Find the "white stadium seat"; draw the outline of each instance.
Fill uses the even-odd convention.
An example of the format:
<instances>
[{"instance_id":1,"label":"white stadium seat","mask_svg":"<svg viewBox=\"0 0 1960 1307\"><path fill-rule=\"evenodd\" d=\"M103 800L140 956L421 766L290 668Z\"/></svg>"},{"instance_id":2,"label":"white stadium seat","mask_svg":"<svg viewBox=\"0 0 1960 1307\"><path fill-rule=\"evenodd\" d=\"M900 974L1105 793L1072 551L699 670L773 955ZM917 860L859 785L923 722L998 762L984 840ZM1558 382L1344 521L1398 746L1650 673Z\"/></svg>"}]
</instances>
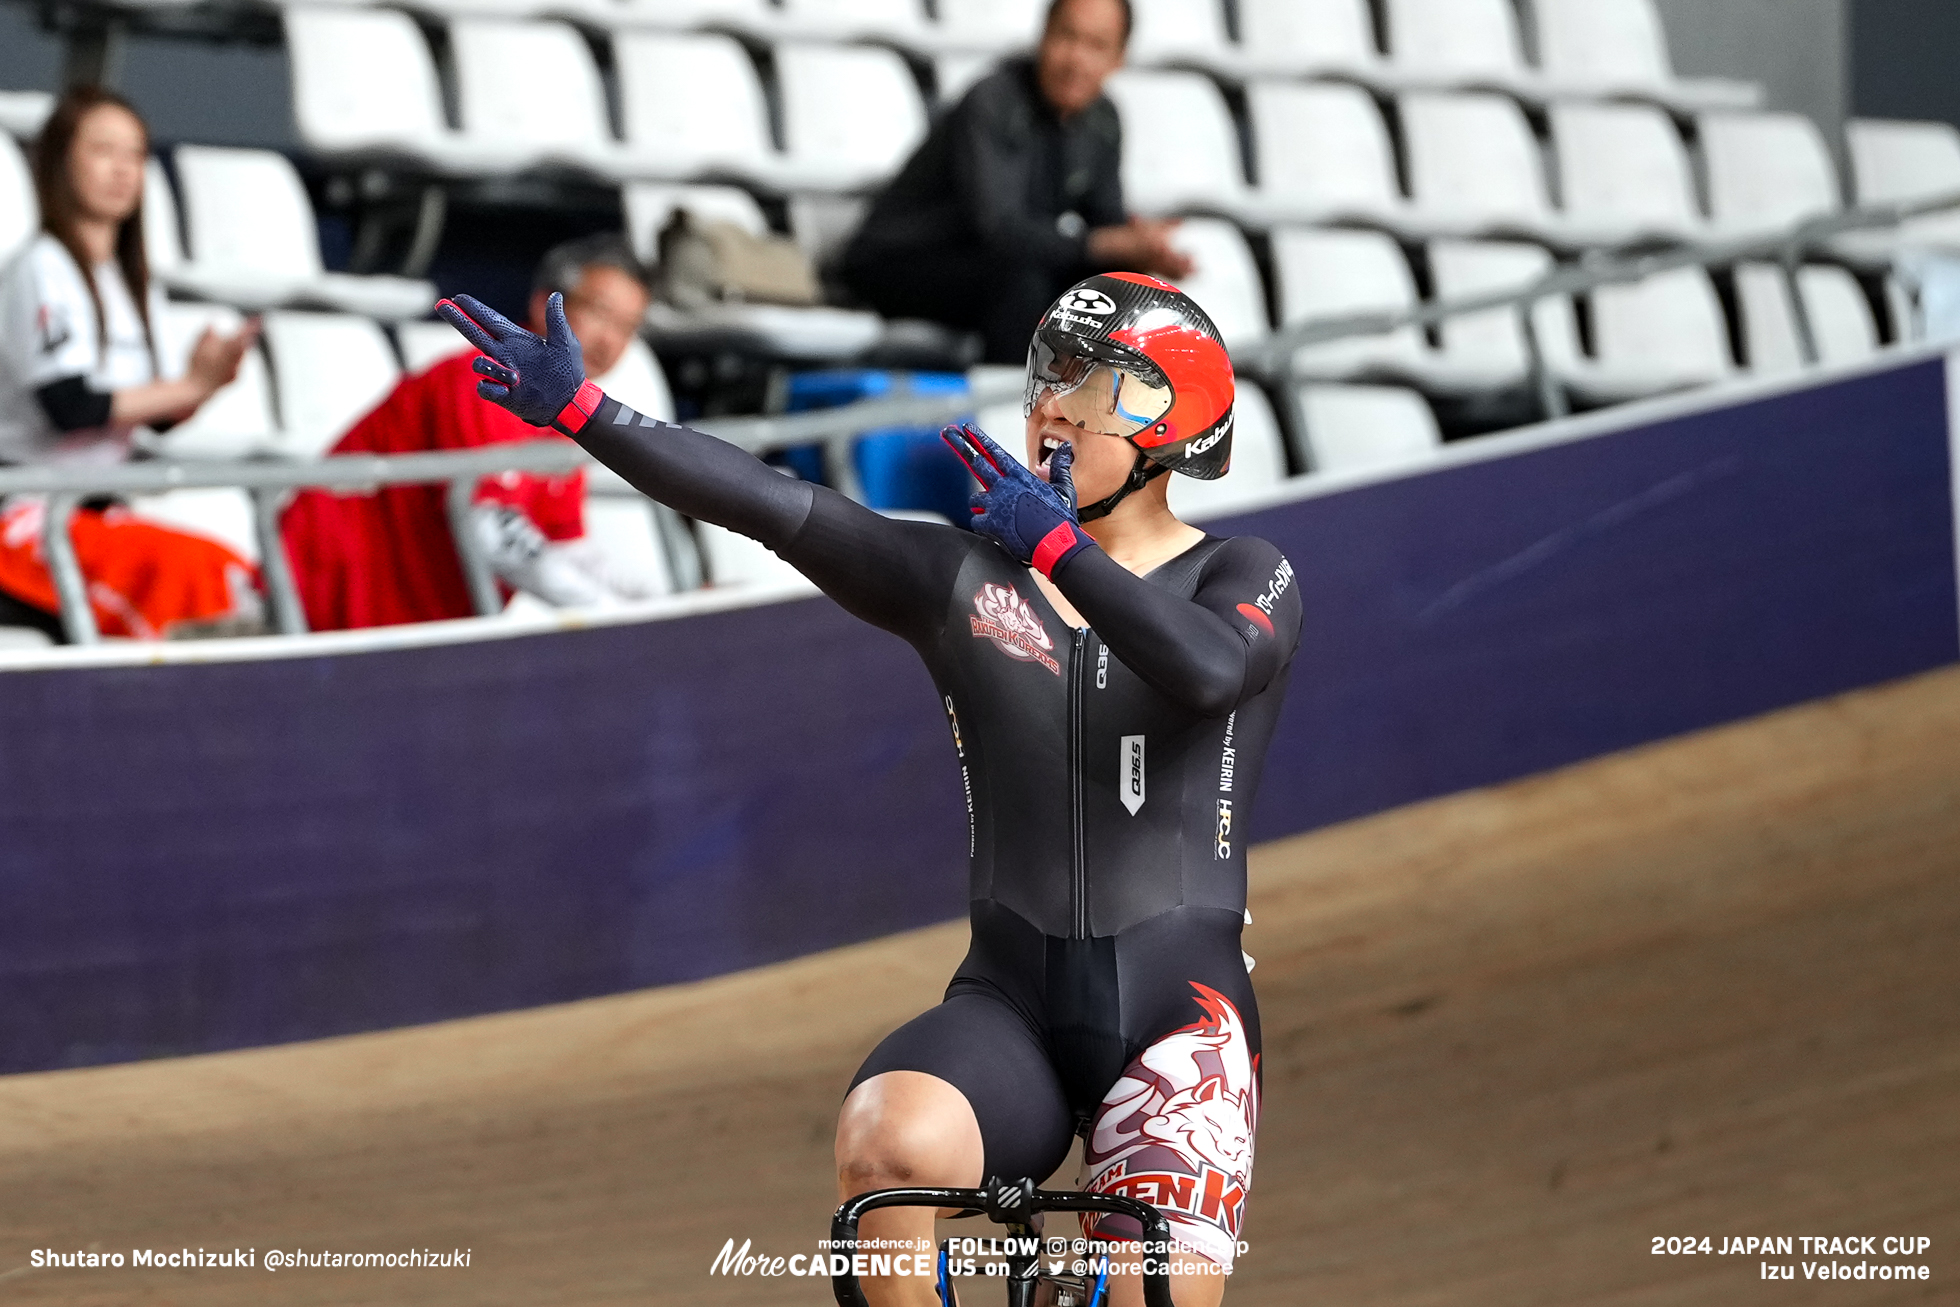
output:
<instances>
[{"instance_id":1,"label":"white stadium seat","mask_svg":"<svg viewBox=\"0 0 1960 1307\"><path fill-rule=\"evenodd\" d=\"M941 45L949 50L967 50L996 54L1031 49L1038 39L1047 7L1046 0L936 0L938 38Z\"/></svg>"},{"instance_id":2,"label":"white stadium seat","mask_svg":"<svg viewBox=\"0 0 1960 1307\"><path fill-rule=\"evenodd\" d=\"M1486 391L1522 384L1530 377L1530 358L1517 310L1509 307L1447 318L1440 326L1441 342L1434 388L1465 392ZM1520 289L1542 278L1553 269L1553 258L1539 246L1485 242L1437 241L1428 248L1435 298L1444 301ZM1547 367L1555 375L1579 356L1577 330L1570 300L1561 297L1540 301L1533 309L1533 323Z\"/></svg>"},{"instance_id":3,"label":"white stadium seat","mask_svg":"<svg viewBox=\"0 0 1960 1307\"><path fill-rule=\"evenodd\" d=\"M39 229L40 220L33 182L25 157L11 136L0 132L0 261L4 261L25 245Z\"/></svg>"},{"instance_id":4,"label":"white stadium seat","mask_svg":"<svg viewBox=\"0 0 1960 1307\"><path fill-rule=\"evenodd\" d=\"M1550 206L1539 145L1517 101L1499 94L1415 92L1400 97L1401 122L1416 220L1435 234L1513 236L1559 244L1570 243L1573 235Z\"/></svg>"},{"instance_id":5,"label":"white stadium seat","mask_svg":"<svg viewBox=\"0 0 1960 1307\"><path fill-rule=\"evenodd\" d=\"M1288 473L1284 438L1270 401L1258 386L1241 378L1236 387L1233 444L1230 469L1226 476L1208 482L1176 474L1169 479L1169 500L1172 511L1185 521L1226 515L1285 481Z\"/></svg>"},{"instance_id":6,"label":"white stadium seat","mask_svg":"<svg viewBox=\"0 0 1960 1307\"><path fill-rule=\"evenodd\" d=\"M1659 273L1635 284L1602 286L1591 293L1594 357L1566 363L1564 381L1585 403L1612 403L1728 379L1736 373L1724 312L1708 274L1698 267Z\"/></svg>"},{"instance_id":7,"label":"white stadium seat","mask_svg":"<svg viewBox=\"0 0 1960 1307\"><path fill-rule=\"evenodd\" d=\"M1193 273L1176 283L1211 316L1228 348L1257 343L1271 333L1271 322L1262 279L1256 260L1242 233L1232 224L1221 219L1193 218L1184 220L1171 236L1172 246L1192 259Z\"/></svg>"},{"instance_id":8,"label":"white stadium seat","mask_svg":"<svg viewBox=\"0 0 1960 1307\"><path fill-rule=\"evenodd\" d=\"M1533 0L1539 62L1544 78L1560 91L1594 97L1622 96L1647 99L1680 111L1717 108L1753 108L1762 101L1762 87L1752 83L1722 79L1684 79L1674 76L1663 23L1653 0Z\"/></svg>"},{"instance_id":9,"label":"white stadium seat","mask_svg":"<svg viewBox=\"0 0 1960 1307\"><path fill-rule=\"evenodd\" d=\"M285 46L290 61L294 123L309 150L330 158L405 157L445 172L467 172L496 164L494 157L479 158L448 125L444 115L442 91L433 55L420 29L407 14L391 9L293 6L284 10Z\"/></svg>"},{"instance_id":10,"label":"white stadium seat","mask_svg":"<svg viewBox=\"0 0 1960 1307\"><path fill-rule=\"evenodd\" d=\"M682 179L707 174L728 174L767 181L780 163L769 135L767 106L763 87L753 62L740 43L725 34L622 33L613 42L626 144L622 168L636 176Z\"/></svg>"},{"instance_id":11,"label":"white stadium seat","mask_svg":"<svg viewBox=\"0 0 1960 1307\"><path fill-rule=\"evenodd\" d=\"M1550 105L1549 120L1566 224L1612 244L1646 239L1693 240L1706 236L1708 225L1697 200L1691 162L1673 119L1659 108L1642 104L1563 102Z\"/></svg>"},{"instance_id":12,"label":"white stadium seat","mask_svg":"<svg viewBox=\"0 0 1960 1307\"><path fill-rule=\"evenodd\" d=\"M1375 38L1368 0L1239 0L1240 61L1248 70L1301 75L1334 73L1370 81L1383 77L1385 70Z\"/></svg>"},{"instance_id":13,"label":"white stadium seat","mask_svg":"<svg viewBox=\"0 0 1960 1307\"><path fill-rule=\"evenodd\" d=\"M669 421L674 419L674 405L665 375L644 341L635 336L611 371L594 379L607 393L645 414ZM470 351L472 346L444 320L433 320L397 324L395 331L404 373L418 373L447 358Z\"/></svg>"},{"instance_id":14,"label":"white stadium seat","mask_svg":"<svg viewBox=\"0 0 1960 1307\"><path fill-rule=\"evenodd\" d=\"M1133 28L1126 55L1130 63L1141 68L1156 65L1195 65L1228 71L1238 64L1236 49L1229 40L1221 0L1132 0Z\"/></svg>"},{"instance_id":15,"label":"white stadium seat","mask_svg":"<svg viewBox=\"0 0 1960 1307\"><path fill-rule=\"evenodd\" d=\"M859 190L878 185L894 174L926 134L927 120L919 89L905 61L893 50L871 47L839 47L786 43L775 48L776 79L781 99L787 159L784 170L795 181L814 190Z\"/></svg>"},{"instance_id":16,"label":"white stadium seat","mask_svg":"<svg viewBox=\"0 0 1960 1307\"><path fill-rule=\"evenodd\" d=\"M1399 228L1410 220L1409 207L1399 188L1392 137L1373 97L1360 87L1340 83L1258 80L1247 84L1246 99L1258 179L1254 203L1266 214L1309 222L1362 222Z\"/></svg>"},{"instance_id":17,"label":"white stadium seat","mask_svg":"<svg viewBox=\"0 0 1960 1307\"><path fill-rule=\"evenodd\" d=\"M1238 135L1228 108L1215 83L1201 73L1181 71L1121 71L1110 78L1104 87L1122 119L1124 147L1121 169L1125 204L1136 213L1162 215L1192 210L1228 214L1245 210L1249 201Z\"/></svg>"},{"instance_id":18,"label":"white stadium seat","mask_svg":"<svg viewBox=\"0 0 1960 1307\"><path fill-rule=\"evenodd\" d=\"M974 422L981 430L1010 450L1023 448L1026 418L1023 412L1023 402L1020 398L988 404L975 413ZM969 488L975 490L979 488L976 480ZM1012 369L1013 374L1023 374L1021 369ZM971 377L986 369L975 369Z\"/></svg>"},{"instance_id":19,"label":"white stadium seat","mask_svg":"<svg viewBox=\"0 0 1960 1307\"><path fill-rule=\"evenodd\" d=\"M0 90L0 132L9 133L27 141L35 138L54 106L55 98L52 93L38 90Z\"/></svg>"},{"instance_id":20,"label":"white stadium seat","mask_svg":"<svg viewBox=\"0 0 1960 1307\"><path fill-rule=\"evenodd\" d=\"M806 587L814 594L815 588L795 568L757 541L711 523L697 521L695 529L708 584L717 587L737 586Z\"/></svg>"},{"instance_id":21,"label":"white stadium seat","mask_svg":"<svg viewBox=\"0 0 1960 1307\"><path fill-rule=\"evenodd\" d=\"M706 28L729 29L764 38L771 36L777 27L778 11L771 0L624 0L617 6L612 23L622 26L675 30Z\"/></svg>"},{"instance_id":22,"label":"white stadium seat","mask_svg":"<svg viewBox=\"0 0 1960 1307\"><path fill-rule=\"evenodd\" d=\"M629 576L648 597L674 593L675 586L667 548L655 519L656 505L643 497L601 496L588 494L584 507L585 538L601 547L609 576Z\"/></svg>"},{"instance_id":23,"label":"white stadium seat","mask_svg":"<svg viewBox=\"0 0 1960 1307\"><path fill-rule=\"evenodd\" d=\"M1743 351L1750 370L1759 375L1780 375L1798 372L1804 368L1798 325L1789 294L1789 282L1779 266L1746 263L1736 268L1737 297L1740 310ZM1876 354L1880 344L1871 308L1853 274L1838 266L1808 266L1798 269L1798 286L1823 366L1857 363Z\"/></svg>"},{"instance_id":24,"label":"white stadium seat","mask_svg":"<svg viewBox=\"0 0 1960 1307\"><path fill-rule=\"evenodd\" d=\"M601 496L588 494L585 506L586 536L603 547L610 571L625 573L637 579L649 594L671 594L674 586L667 546L657 523L656 513L667 512L642 496ZM667 378L644 341L635 337L612 369L594 380L606 393L644 414L664 421L674 421L676 414Z\"/></svg>"},{"instance_id":25,"label":"white stadium seat","mask_svg":"<svg viewBox=\"0 0 1960 1307\"><path fill-rule=\"evenodd\" d=\"M185 261L179 212L173 187L161 162L153 156L146 162L142 212L145 253L151 275L168 283L169 278Z\"/></svg>"},{"instance_id":26,"label":"white stadium seat","mask_svg":"<svg viewBox=\"0 0 1960 1307\"><path fill-rule=\"evenodd\" d=\"M998 65L1000 56L990 52L963 51L940 55L933 60L935 108L958 103L972 86L993 72Z\"/></svg>"},{"instance_id":27,"label":"white stadium seat","mask_svg":"<svg viewBox=\"0 0 1960 1307\"><path fill-rule=\"evenodd\" d=\"M396 323L393 329L404 374L418 374L444 359L473 350L473 346L444 320L436 319Z\"/></svg>"},{"instance_id":28,"label":"white stadium seat","mask_svg":"<svg viewBox=\"0 0 1960 1307\"><path fill-rule=\"evenodd\" d=\"M264 316L264 333L277 389L282 435L275 452L291 458L312 458L324 455L354 423L384 399L401 377L395 354L378 324L368 318L340 314L275 311Z\"/></svg>"},{"instance_id":29,"label":"white stadium seat","mask_svg":"<svg viewBox=\"0 0 1960 1307\"><path fill-rule=\"evenodd\" d=\"M494 159L503 171L556 165L608 178L621 166L621 150L612 139L605 91L591 51L577 29L563 22L458 17L449 28L461 127L469 150L487 160Z\"/></svg>"},{"instance_id":30,"label":"white stadium seat","mask_svg":"<svg viewBox=\"0 0 1960 1307\"><path fill-rule=\"evenodd\" d=\"M1708 181L1709 207L1715 226L1726 236L1772 235L1809 219L1838 212L1843 202L1831 153L1814 121L1798 113L1709 113L1699 119L1699 133Z\"/></svg>"},{"instance_id":31,"label":"white stadium seat","mask_svg":"<svg viewBox=\"0 0 1960 1307\"><path fill-rule=\"evenodd\" d=\"M1301 422L1302 460L1314 473L1365 471L1418 465L1432 458L1443 442L1433 412L1419 393L1392 387L1308 384L1298 387L1295 397Z\"/></svg>"},{"instance_id":32,"label":"white stadium seat","mask_svg":"<svg viewBox=\"0 0 1960 1307\"><path fill-rule=\"evenodd\" d=\"M277 449L281 441L264 354L257 346L242 357L237 379L217 392L192 415L159 438L158 449L169 457L218 459L247 457ZM208 327L228 336L241 328L243 319L236 311L223 305L169 303L156 336L168 376L182 376L199 335Z\"/></svg>"},{"instance_id":33,"label":"white stadium seat","mask_svg":"<svg viewBox=\"0 0 1960 1307\"><path fill-rule=\"evenodd\" d=\"M1896 204L1960 194L1960 129L1943 122L1893 121L1865 119L1849 122L1846 130L1857 202L1862 206ZM1900 232L1899 244L1960 252L1960 210L1910 219Z\"/></svg>"},{"instance_id":34,"label":"white stadium seat","mask_svg":"<svg viewBox=\"0 0 1960 1307\"><path fill-rule=\"evenodd\" d=\"M270 151L186 145L174 153L189 241L188 261L164 274L164 281L177 289L251 310L280 305L319 305L387 318L413 317L428 312L435 302L435 288L427 282L398 277L341 275L323 270L312 205L289 159Z\"/></svg>"},{"instance_id":35,"label":"white stadium seat","mask_svg":"<svg viewBox=\"0 0 1960 1307\"><path fill-rule=\"evenodd\" d=\"M1432 86L1485 87L1526 94L1539 80L1524 62L1517 14L1511 0L1387 0L1385 7L1391 74L1399 80Z\"/></svg>"},{"instance_id":36,"label":"white stadium seat","mask_svg":"<svg viewBox=\"0 0 1960 1307\"><path fill-rule=\"evenodd\" d=\"M610 395L645 415L667 422L675 421L676 411L668 381L656 358L643 340L636 337L630 341L614 367L594 380Z\"/></svg>"},{"instance_id":37,"label":"white stadium seat","mask_svg":"<svg viewBox=\"0 0 1960 1307\"><path fill-rule=\"evenodd\" d=\"M1415 280L1397 243L1384 233L1357 230L1286 228L1273 231L1271 245L1282 326L1367 312L1404 310L1416 304ZM1422 372L1430 352L1417 328L1405 326L1388 333L1306 345L1297 350L1293 363L1297 375L1317 379L1342 380L1380 376L1406 378Z\"/></svg>"},{"instance_id":38,"label":"white stadium seat","mask_svg":"<svg viewBox=\"0 0 1960 1307\"><path fill-rule=\"evenodd\" d=\"M875 41L925 51L936 42L921 0L783 0L778 25L783 37L827 41Z\"/></svg>"}]
</instances>

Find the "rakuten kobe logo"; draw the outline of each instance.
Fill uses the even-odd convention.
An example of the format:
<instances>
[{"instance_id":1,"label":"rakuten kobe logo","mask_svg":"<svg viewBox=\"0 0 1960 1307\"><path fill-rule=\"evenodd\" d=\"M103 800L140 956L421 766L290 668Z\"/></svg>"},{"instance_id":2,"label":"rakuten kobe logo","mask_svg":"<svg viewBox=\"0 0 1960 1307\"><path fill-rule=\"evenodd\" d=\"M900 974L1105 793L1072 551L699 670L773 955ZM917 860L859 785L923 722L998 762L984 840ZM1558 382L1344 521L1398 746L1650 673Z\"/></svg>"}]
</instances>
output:
<instances>
[{"instance_id":1,"label":"rakuten kobe logo","mask_svg":"<svg viewBox=\"0 0 1960 1307\"><path fill-rule=\"evenodd\" d=\"M975 614L970 619L973 637L990 639L1003 653L1019 661L1036 661L1056 675L1062 674L1059 664L1050 653L1054 646L1040 619L1013 587L987 583L974 597Z\"/></svg>"}]
</instances>

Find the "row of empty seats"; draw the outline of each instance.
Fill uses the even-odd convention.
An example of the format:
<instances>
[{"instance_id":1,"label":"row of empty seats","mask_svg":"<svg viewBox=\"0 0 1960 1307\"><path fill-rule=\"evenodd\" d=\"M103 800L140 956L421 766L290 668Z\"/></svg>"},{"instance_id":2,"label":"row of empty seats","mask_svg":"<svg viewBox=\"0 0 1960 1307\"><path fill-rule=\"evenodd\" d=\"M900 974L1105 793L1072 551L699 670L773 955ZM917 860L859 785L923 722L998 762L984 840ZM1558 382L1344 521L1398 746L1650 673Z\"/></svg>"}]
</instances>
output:
<instances>
[{"instance_id":1,"label":"row of empty seats","mask_svg":"<svg viewBox=\"0 0 1960 1307\"><path fill-rule=\"evenodd\" d=\"M460 128L450 128L434 53L415 21L396 9L293 9L286 13L296 122L307 147L329 160L401 161L447 175L480 175L541 168L567 169L603 178L727 176L770 189L854 190L888 177L925 133L927 111L909 66L891 50L865 46L788 43L775 47L773 64L786 148L775 145L763 81L749 52L731 36L714 33L626 32L611 42L623 138L614 135L607 91L591 47L578 29L561 22L459 17L446 27Z\"/></svg>"},{"instance_id":2,"label":"row of empty seats","mask_svg":"<svg viewBox=\"0 0 1960 1307\"><path fill-rule=\"evenodd\" d=\"M1550 106L1548 151L1515 98L1491 92L1408 91L1392 100L1394 130L1374 94L1350 83L1255 80L1244 89L1249 151L1219 84L1201 72L1126 70L1108 84L1125 124L1124 187L1140 213L1218 212L1255 227L1278 222L1352 222L1383 226L1410 237L1504 235L1570 249L1759 235L1844 206L1829 148L1813 122L1797 114L1714 112L1693 120L1708 182L1704 201L1688 146L1672 116L1650 104L1571 101ZM378 9L295 9L288 12L297 122L311 149L340 162L395 159L454 175L558 167L609 178L732 179L766 190L865 190L892 174L926 132L926 106L909 68L893 51L867 46L781 44L772 58L784 141L778 149L758 68L742 44L722 33L627 33L613 41L621 135L614 134L608 96L586 38L564 22L458 18L449 27L462 129L449 128L435 62L420 28L403 12ZM553 96L511 94L526 81L554 86Z\"/></svg>"},{"instance_id":3,"label":"row of empty seats","mask_svg":"<svg viewBox=\"0 0 1960 1307\"><path fill-rule=\"evenodd\" d=\"M1593 351L1584 352L1574 303L1563 297L1539 302L1532 321L1551 379L1584 405L1605 404L1729 378L1743 367L1759 375L1786 372L1802 366L1797 309L1780 268L1746 264L1736 270L1741 340L1732 344L1726 315L1709 272L1694 268L1665 273L1636 284L1603 286L1587 295ZM1255 347L1274 332L1269 299L1280 327L1417 308L1425 301L1403 246L1383 232L1346 228L1281 227L1271 234L1272 295L1268 296L1259 264L1239 229L1219 219L1190 219L1175 238L1199 266L1183 287L1206 307L1233 348ZM1304 346L1291 359L1296 376L1334 381L1385 379L1415 385L1437 396L1460 397L1504 391L1534 382L1521 321L1513 310L1499 309L1448 318L1437 330L1438 344L1416 327ZM1422 247L1433 301L1450 301L1523 289L1553 270L1553 257L1541 246L1515 242L1436 240ZM1802 268L1797 284L1824 363L1841 364L1867 357L1880 346L1879 326L1857 279L1842 267L1819 265Z\"/></svg>"},{"instance_id":4,"label":"row of empty seats","mask_svg":"<svg viewBox=\"0 0 1960 1307\"><path fill-rule=\"evenodd\" d=\"M1541 142L1515 99L1487 92L1409 92L1392 100L1392 120L1372 95L1339 83L1255 82L1245 92L1250 151L1241 152L1235 120L1215 83L1199 74L1130 71L1111 80L1110 93L1122 112L1127 140L1149 141L1150 149L1125 150L1125 197L1146 213L1216 212L1255 227L1276 222L1341 222L1383 227L1411 239L1439 236L1512 236L1566 249L1761 237L1843 209L1845 202L1830 148L1812 119L1794 113L1726 111L1705 113L1691 120L1701 168L1674 118L1651 105L1607 102L1560 102L1547 110L1548 140ZM1248 156L1253 169L1250 182L1239 160Z\"/></svg>"},{"instance_id":5,"label":"row of empty seats","mask_svg":"<svg viewBox=\"0 0 1960 1307\"><path fill-rule=\"evenodd\" d=\"M272 153L184 146L175 155L191 249L182 250L169 180L153 165L146 214L151 264L172 287L251 309L296 302L321 303L381 317L409 318L427 310L434 288L402 279L340 276L322 271L312 210L290 162ZM1233 345L1255 344L1279 326L1365 310L1406 308L1416 300L1414 279L1394 240L1367 230L1275 229L1272 238L1273 287L1270 295L1244 236L1225 221L1193 219L1178 236L1199 267L1188 287L1211 308ZM1960 190L1960 132L1941 124L1854 122L1849 135L1861 200L1887 203ZM1498 345L1498 329L1473 318L1443 327L1443 348L1424 352L1403 332L1402 364L1437 390L1509 384L1516 371L1512 344ZM1551 257L1532 245L1448 240L1429 243L1434 295L1446 299L1519 285L1543 274ZM1862 351L1878 333L1844 273L1818 266L1805 271L1800 282L1828 362ZM677 202L760 229L763 215L751 196L735 188L642 186L626 191L629 226L645 253L666 212ZM1744 336L1740 356L1758 368L1783 355L1771 342L1789 337L1758 269L1741 277ZM0 249L18 246L37 225L25 164L11 140L0 139ZM1629 292L1611 287L1595 297L1595 335L1602 360L1622 352L1612 304ZM1552 320L1539 325L1548 355L1560 364L1579 359L1572 331L1551 304ZM1960 219L1950 216L1916 220L1907 230L1914 241L1960 247ZM1717 331L1693 333L1704 364L1687 372L1696 379L1717 379ZM1699 274L1671 277L1679 303L1708 299L1708 291L1686 289ZM1657 342L1688 352L1678 313ZM1353 343L1316 347L1307 356L1324 360L1362 348ZM1648 386L1600 385L1599 394L1644 393ZM1583 363L1573 361L1564 373L1583 387ZM1590 106L1585 113L1618 114L1627 106ZM1458 342L1485 339L1483 356ZM1697 310L1695 318L1715 322L1718 316Z\"/></svg>"},{"instance_id":6,"label":"row of empty seats","mask_svg":"<svg viewBox=\"0 0 1960 1307\"><path fill-rule=\"evenodd\" d=\"M398 159L454 176L555 166L605 177L687 178L719 174L778 189L858 189L887 178L925 131L927 107L910 65L892 48L786 39L783 30L766 50L780 111L781 149L771 131L768 89L749 45L725 31L623 30L610 35L602 61L588 30L563 19L466 12L450 16L441 30L458 122L451 127L437 52L415 20L399 9L350 6L292 7L285 14L296 122L309 148L332 158ZM1214 153L1203 174L1233 167L1240 152L1214 77L1229 66L1240 77L1279 75L1296 52L1315 71L1327 71L1330 33L1351 33L1357 61L1372 58L1364 0L1247 0L1241 14L1259 58L1229 52L1217 0L1139 0L1133 62L1202 66L1203 74L1132 72L1115 86L1134 134L1183 138ZM1545 49L1565 51L1559 98L1628 95L1637 84L1657 91L1646 99L1675 108L1738 103L1737 97L1668 98L1664 43L1648 0L1541 0ZM1390 0L1391 28L1408 32L1408 60L1434 75L1403 77L1394 86L1491 88L1513 103L1524 88L1549 84L1523 67L1512 0ZM1285 179L1313 167L1296 161L1290 105L1254 115L1267 196L1220 194L1249 208L1258 199L1285 205L1301 197ZM986 70L992 55L943 55L935 79L940 100L950 100ZM617 85L618 132L601 66L609 62ZM1014 18L1029 38L1038 24L1037 13ZM551 86L548 97L513 90ZM824 35L849 34L835 23Z\"/></svg>"},{"instance_id":7,"label":"row of empty seats","mask_svg":"<svg viewBox=\"0 0 1960 1307\"><path fill-rule=\"evenodd\" d=\"M1523 11L1514 0L1384 0L1380 32L1370 0L1234 0L1231 15L1224 0L1132 0L1135 22L1128 57L1139 66L1191 64L1228 77L1272 73L1346 77L1382 86L1485 85L1540 99L1573 94L1635 96L1687 108L1755 104L1761 93L1748 83L1676 77L1655 0L1527 0ZM725 30L755 41L861 41L890 45L918 57L998 54L1032 45L1046 7L1040 0L716 0L414 0L406 7L439 17L552 18L613 30Z\"/></svg>"}]
</instances>

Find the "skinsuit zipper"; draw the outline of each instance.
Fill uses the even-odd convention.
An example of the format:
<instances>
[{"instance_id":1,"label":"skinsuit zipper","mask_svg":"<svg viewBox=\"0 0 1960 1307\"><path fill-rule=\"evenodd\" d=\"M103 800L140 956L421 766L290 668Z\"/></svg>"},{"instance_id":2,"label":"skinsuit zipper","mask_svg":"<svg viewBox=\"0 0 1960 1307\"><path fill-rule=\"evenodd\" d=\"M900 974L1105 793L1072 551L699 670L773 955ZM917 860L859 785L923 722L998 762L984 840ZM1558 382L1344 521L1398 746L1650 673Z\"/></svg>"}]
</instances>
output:
<instances>
[{"instance_id":1,"label":"skinsuit zipper","mask_svg":"<svg viewBox=\"0 0 1960 1307\"><path fill-rule=\"evenodd\" d=\"M1071 783L1072 858L1071 892L1074 939L1086 939L1089 933L1084 838L1084 812L1083 741L1085 708L1083 686L1087 629L1078 627L1074 631L1070 659L1070 673L1068 697L1069 721L1069 764Z\"/></svg>"}]
</instances>

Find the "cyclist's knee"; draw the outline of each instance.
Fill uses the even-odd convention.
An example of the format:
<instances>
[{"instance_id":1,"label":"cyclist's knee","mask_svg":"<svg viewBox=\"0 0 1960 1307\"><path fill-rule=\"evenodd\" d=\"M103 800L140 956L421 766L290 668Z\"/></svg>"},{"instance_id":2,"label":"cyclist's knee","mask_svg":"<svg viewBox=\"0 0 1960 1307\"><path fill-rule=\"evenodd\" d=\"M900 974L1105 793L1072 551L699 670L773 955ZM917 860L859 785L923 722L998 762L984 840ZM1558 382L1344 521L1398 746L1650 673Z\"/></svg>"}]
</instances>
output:
<instances>
[{"instance_id":1,"label":"cyclist's knee","mask_svg":"<svg viewBox=\"0 0 1960 1307\"><path fill-rule=\"evenodd\" d=\"M963 1095L946 1081L918 1072L887 1072L862 1083L847 1097L837 1125L836 1156L840 1189L848 1195L871 1189L915 1184L970 1186L979 1184L983 1152L977 1123Z\"/></svg>"}]
</instances>

